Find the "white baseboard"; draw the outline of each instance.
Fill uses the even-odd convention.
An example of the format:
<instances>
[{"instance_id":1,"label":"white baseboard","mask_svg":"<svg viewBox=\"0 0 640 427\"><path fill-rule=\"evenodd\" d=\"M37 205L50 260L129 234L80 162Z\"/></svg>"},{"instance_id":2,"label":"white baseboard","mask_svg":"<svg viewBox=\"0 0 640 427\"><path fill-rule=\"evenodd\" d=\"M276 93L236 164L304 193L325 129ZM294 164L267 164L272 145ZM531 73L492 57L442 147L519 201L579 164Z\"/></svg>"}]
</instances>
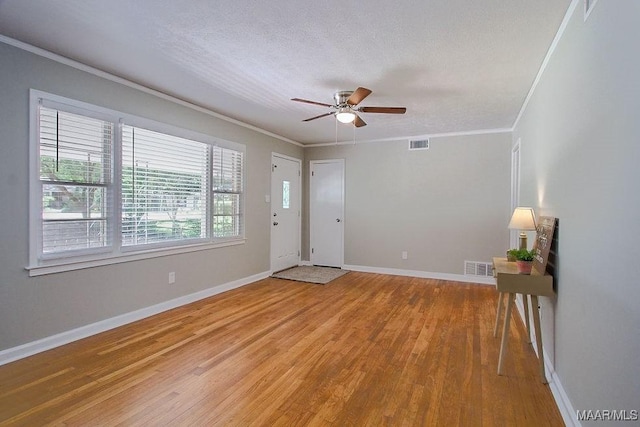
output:
<instances>
[{"instance_id":1,"label":"white baseboard","mask_svg":"<svg viewBox=\"0 0 640 427\"><path fill-rule=\"evenodd\" d=\"M495 279L492 277L482 277L457 274L431 272L416 270L410 270L364 266L356 265L344 265L343 268L347 270L373 273L394 275L424 278L471 283L488 284L495 285Z\"/></svg>"},{"instance_id":2,"label":"white baseboard","mask_svg":"<svg viewBox=\"0 0 640 427\"><path fill-rule=\"evenodd\" d=\"M581 427L581 423L577 419L576 412L561 383L560 378L556 372L553 364L548 354L543 347L543 355L544 359L545 373L550 389L566 426ZM523 301L516 297L516 307L524 324L525 321ZM537 350L536 340L532 327L530 337L534 351L539 358L540 356Z\"/></svg>"},{"instance_id":3,"label":"white baseboard","mask_svg":"<svg viewBox=\"0 0 640 427\"><path fill-rule=\"evenodd\" d=\"M265 278L269 276L270 272L264 272L213 287L148 307L107 319L25 344L15 347L0 351L0 366L59 346L137 321L171 309L175 308L234 289Z\"/></svg>"},{"instance_id":4,"label":"white baseboard","mask_svg":"<svg viewBox=\"0 0 640 427\"><path fill-rule=\"evenodd\" d=\"M549 386L566 426L581 427L582 424L577 420L577 413L570 401L560 381L560 378L554 370L550 377ZM547 359L545 356L545 367L547 367Z\"/></svg>"}]
</instances>

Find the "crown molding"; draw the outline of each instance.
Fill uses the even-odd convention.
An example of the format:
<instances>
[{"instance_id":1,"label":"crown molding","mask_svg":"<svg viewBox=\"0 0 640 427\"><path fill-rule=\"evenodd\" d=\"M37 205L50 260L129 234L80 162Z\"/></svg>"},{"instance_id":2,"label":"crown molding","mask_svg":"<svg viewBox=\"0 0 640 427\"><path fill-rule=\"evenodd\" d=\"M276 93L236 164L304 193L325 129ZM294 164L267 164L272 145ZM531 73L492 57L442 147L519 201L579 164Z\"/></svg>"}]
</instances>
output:
<instances>
[{"instance_id":1,"label":"crown molding","mask_svg":"<svg viewBox=\"0 0 640 427\"><path fill-rule=\"evenodd\" d=\"M550 59L555 51L559 42L564 34L570 20L578 4L585 0L573 0L569 7L549 48L541 65L529 91L517 116L512 127L513 130L515 130L540 80L545 71Z\"/></svg>"},{"instance_id":2,"label":"crown molding","mask_svg":"<svg viewBox=\"0 0 640 427\"><path fill-rule=\"evenodd\" d=\"M330 146L341 145L354 145L366 143L397 141L403 141L417 139L423 139L447 137L469 136L489 134L505 133L509 133L513 131L513 128L497 128L495 129L485 129L468 131L427 134L407 136L392 137L379 139L347 141L342 141L326 143L310 144L303 145L306 148L310 148Z\"/></svg>"},{"instance_id":3,"label":"crown molding","mask_svg":"<svg viewBox=\"0 0 640 427\"><path fill-rule=\"evenodd\" d=\"M107 72L54 53L8 37L0 34L0 42L71 67L105 79L143 92L211 116L245 128L280 140L301 147L306 147L303 144L285 137L265 130L255 126L226 116L202 106L145 86Z\"/></svg>"}]
</instances>

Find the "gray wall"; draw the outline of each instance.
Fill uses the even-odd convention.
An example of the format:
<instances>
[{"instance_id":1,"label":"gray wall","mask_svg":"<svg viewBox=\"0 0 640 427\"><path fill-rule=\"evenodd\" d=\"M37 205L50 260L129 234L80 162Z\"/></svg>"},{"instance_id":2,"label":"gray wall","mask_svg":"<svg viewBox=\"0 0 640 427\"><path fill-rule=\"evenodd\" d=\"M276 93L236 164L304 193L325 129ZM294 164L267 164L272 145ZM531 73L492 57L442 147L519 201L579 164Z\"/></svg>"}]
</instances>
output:
<instances>
[{"instance_id":1,"label":"gray wall","mask_svg":"<svg viewBox=\"0 0 640 427\"><path fill-rule=\"evenodd\" d=\"M538 214L559 217L559 270L557 276L557 300L543 300L543 322L547 348L555 344L555 352L550 359L575 410L615 409L640 410L640 270L639 255L640 167L640 58L638 45L640 17L640 1L599 1L585 23L582 2L577 7L514 133L514 141L521 137L522 151L521 202L535 206Z\"/></svg>"},{"instance_id":2,"label":"gray wall","mask_svg":"<svg viewBox=\"0 0 640 427\"><path fill-rule=\"evenodd\" d=\"M407 140L335 145L305 149L305 163L307 168L311 160L345 158L346 191L345 196L345 264L372 267L420 271L433 273L464 274L464 260L491 262L492 257L504 253L508 247L509 232L506 227L510 214L510 133L431 138L429 150L409 151ZM307 239L303 243L303 255L309 260L309 243ZM308 237L308 215L304 215L303 236ZM401 251L408 251L408 260L401 260ZM308 195L308 174L305 175L305 191ZM308 208L308 197L304 206Z\"/></svg>"},{"instance_id":3,"label":"gray wall","mask_svg":"<svg viewBox=\"0 0 640 427\"><path fill-rule=\"evenodd\" d=\"M272 151L303 159L302 148L134 89L0 43L0 194L2 198L0 211L0 351L42 338L232 281L268 271L270 267L269 250L269 207L263 195L270 193L270 168ZM24 268L28 262L28 130L29 88L40 90L166 123L246 145L246 243L241 245L31 278ZM176 271L176 285L167 285L168 271Z\"/></svg>"}]
</instances>

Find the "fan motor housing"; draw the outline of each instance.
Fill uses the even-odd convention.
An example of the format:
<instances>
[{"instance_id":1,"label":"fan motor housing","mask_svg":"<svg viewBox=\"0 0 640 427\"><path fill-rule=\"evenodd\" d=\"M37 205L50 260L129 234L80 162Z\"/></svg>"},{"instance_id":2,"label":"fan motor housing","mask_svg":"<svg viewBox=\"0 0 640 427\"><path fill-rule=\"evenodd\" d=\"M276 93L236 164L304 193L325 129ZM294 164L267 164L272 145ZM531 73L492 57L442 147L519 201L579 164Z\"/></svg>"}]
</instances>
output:
<instances>
[{"instance_id":1,"label":"fan motor housing","mask_svg":"<svg viewBox=\"0 0 640 427\"><path fill-rule=\"evenodd\" d=\"M338 107L347 105L347 100L353 93L353 91L339 91L334 94L334 98L335 102Z\"/></svg>"}]
</instances>

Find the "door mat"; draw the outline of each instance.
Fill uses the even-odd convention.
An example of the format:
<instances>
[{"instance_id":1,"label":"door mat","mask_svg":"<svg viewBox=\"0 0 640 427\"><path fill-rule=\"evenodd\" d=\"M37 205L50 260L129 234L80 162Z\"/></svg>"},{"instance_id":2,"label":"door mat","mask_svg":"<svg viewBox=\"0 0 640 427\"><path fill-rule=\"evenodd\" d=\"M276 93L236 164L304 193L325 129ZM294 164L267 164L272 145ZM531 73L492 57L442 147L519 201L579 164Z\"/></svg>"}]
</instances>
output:
<instances>
[{"instance_id":1,"label":"door mat","mask_svg":"<svg viewBox=\"0 0 640 427\"><path fill-rule=\"evenodd\" d=\"M350 271L337 268L312 266L298 266L275 273L271 277L282 279L306 282L320 284L325 284L348 273Z\"/></svg>"}]
</instances>

